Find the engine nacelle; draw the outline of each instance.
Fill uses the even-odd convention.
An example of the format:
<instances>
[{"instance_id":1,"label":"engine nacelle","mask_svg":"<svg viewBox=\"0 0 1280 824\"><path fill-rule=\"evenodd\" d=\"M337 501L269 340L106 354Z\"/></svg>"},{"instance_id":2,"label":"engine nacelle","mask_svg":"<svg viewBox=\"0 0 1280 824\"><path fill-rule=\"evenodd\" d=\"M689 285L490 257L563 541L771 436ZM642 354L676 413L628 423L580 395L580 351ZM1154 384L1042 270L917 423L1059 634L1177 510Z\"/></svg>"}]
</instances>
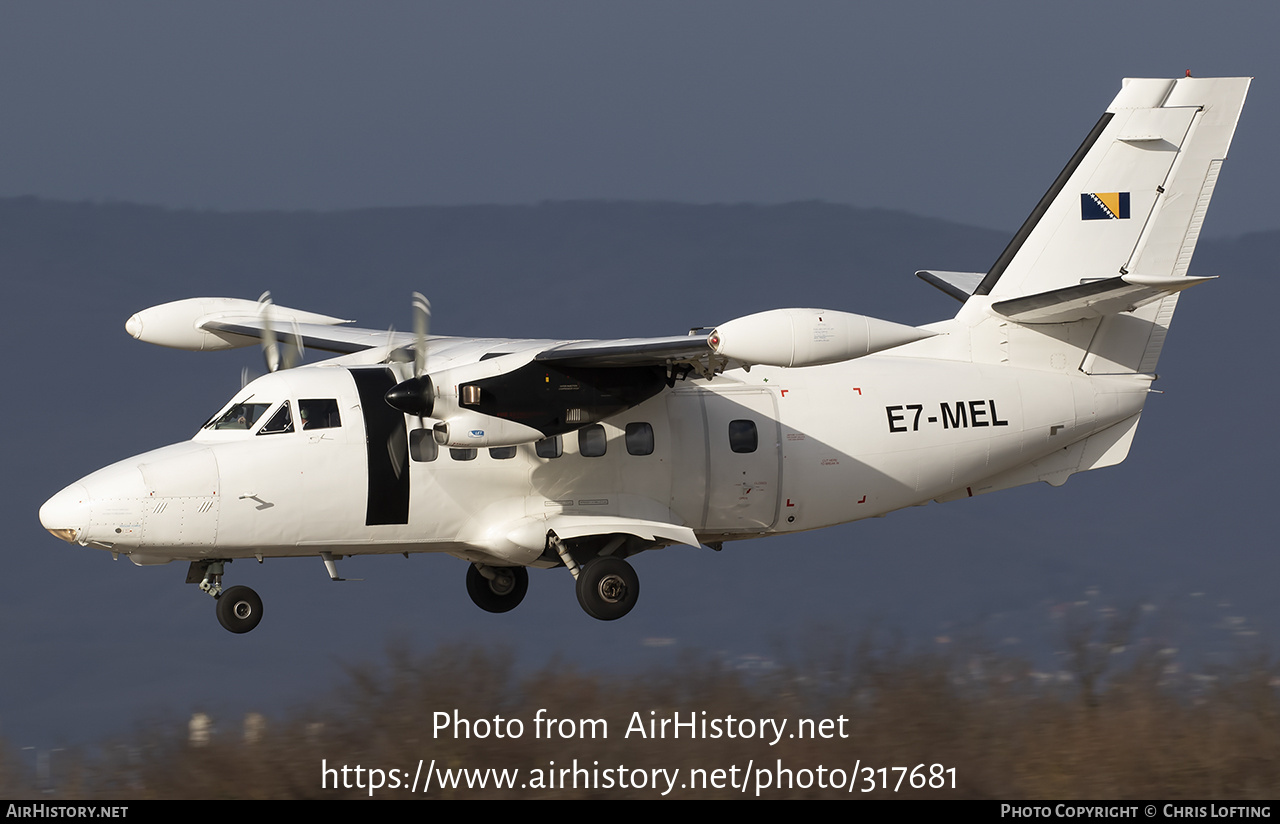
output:
<instances>
[{"instance_id":1,"label":"engine nacelle","mask_svg":"<svg viewBox=\"0 0 1280 824\"><path fill-rule=\"evenodd\" d=\"M748 365L758 364L784 367L814 366L849 360L933 336L934 332L852 313L814 309L791 308L772 310L731 320L713 330L708 340L712 349L718 354Z\"/></svg>"},{"instance_id":2,"label":"engine nacelle","mask_svg":"<svg viewBox=\"0 0 1280 824\"><path fill-rule=\"evenodd\" d=\"M482 448L512 446L538 441L546 437L541 431L515 422L483 414L463 412L435 425L433 429L434 438L438 445L456 448Z\"/></svg>"}]
</instances>

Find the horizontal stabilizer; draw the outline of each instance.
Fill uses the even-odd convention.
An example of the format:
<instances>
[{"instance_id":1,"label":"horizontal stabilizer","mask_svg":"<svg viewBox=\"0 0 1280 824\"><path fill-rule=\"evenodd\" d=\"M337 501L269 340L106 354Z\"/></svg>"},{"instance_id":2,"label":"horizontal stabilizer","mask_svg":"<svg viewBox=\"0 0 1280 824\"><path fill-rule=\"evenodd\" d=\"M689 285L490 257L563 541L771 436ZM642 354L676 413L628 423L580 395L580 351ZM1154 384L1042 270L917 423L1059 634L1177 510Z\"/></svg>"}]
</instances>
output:
<instances>
[{"instance_id":1,"label":"horizontal stabilizer","mask_svg":"<svg viewBox=\"0 0 1280 824\"><path fill-rule=\"evenodd\" d=\"M1020 323L1033 324L1063 323L1132 311L1146 304L1215 278L1211 277L1148 276L1130 274L1079 284L1036 294L997 302L992 305L992 310L1003 317Z\"/></svg>"},{"instance_id":2,"label":"horizontal stabilizer","mask_svg":"<svg viewBox=\"0 0 1280 824\"><path fill-rule=\"evenodd\" d=\"M985 276L983 273L925 270L916 271L916 276L950 296L962 302L966 301L976 290Z\"/></svg>"}]
</instances>

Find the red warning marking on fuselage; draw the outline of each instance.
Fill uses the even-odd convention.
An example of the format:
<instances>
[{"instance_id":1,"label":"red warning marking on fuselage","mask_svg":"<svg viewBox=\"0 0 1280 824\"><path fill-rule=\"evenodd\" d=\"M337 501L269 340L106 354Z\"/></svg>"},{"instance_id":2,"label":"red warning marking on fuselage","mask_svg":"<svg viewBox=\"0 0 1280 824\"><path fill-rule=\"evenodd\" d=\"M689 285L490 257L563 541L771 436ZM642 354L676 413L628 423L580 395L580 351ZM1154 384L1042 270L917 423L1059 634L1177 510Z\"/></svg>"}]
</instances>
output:
<instances>
[{"instance_id":1,"label":"red warning marking on fuselage","mask_svg":"<svg viewBox=\"0 0 1280 824\"><path fill-rule=\"evenodd\" d=\"M862 395L862 391L860 387L853 387L853 390L857 392L860 395Z\"/></svg>"},{"instance_id":2,"label":"red warning marking on fuselage","mask_svg":"<svg viewBox=\"0 0 1280 824\"><path fill-rule=\"evenodd\" d=\"M784 398L789 390L785 389L784 389L781 390L781 394Z\"/></svg>"},{"instance_id":3,"label":"red warning marking on fuselage","mask_svg":"<svg viewBox=\"0 0 1280 824\"><path fill-rule=\"evenodd\" d=\"M795 505L796 504L792 503L790 499L788 498L785 505L787 507L794 507Z\"/></svg>"},{"instance_id":4,"label":"red warning marking on fuselage","mask_svg":"<svg viewBox=\"0 0 1280 824\"><path fill-rule=\"evenodd\" d=\"M867 498L865 494L864 494L862 498L858 501L855 503L861 504L866 502Z\"/></svg>"}]
</instances>

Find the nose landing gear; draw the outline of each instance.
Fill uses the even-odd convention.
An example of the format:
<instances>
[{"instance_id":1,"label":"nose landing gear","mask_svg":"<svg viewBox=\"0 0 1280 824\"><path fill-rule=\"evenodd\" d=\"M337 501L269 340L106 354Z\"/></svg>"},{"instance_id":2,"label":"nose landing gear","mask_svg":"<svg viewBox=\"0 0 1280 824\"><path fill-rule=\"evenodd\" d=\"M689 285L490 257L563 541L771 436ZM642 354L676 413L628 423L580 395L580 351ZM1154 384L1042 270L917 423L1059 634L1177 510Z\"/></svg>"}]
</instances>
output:
<instances>
[{"instance_id":1,"label":"nose landing gear","mask_svg":"<svg viewBox=\"0 0 1280 824\"><path fill-rule=\"evenodd\" d=\"M261 598L254 590L245 586L236 586L223 591L222 578L226 561L222 560L193 561L188 572L187 583L199 583L199 588L215 599L217 617L221 625L230 632L242 634L253 630L261 621L263 610Z\"/></svg>"}]
</instances>

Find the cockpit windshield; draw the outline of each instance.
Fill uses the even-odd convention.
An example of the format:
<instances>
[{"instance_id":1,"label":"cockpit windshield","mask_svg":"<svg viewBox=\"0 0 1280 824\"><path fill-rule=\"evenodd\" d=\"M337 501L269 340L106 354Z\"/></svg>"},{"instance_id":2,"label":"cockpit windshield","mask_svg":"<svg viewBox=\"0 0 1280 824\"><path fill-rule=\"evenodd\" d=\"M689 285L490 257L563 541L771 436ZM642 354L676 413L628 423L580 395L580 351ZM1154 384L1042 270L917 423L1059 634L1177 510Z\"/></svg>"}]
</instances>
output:
<instances>
[{"instance_id":1,"label":"cockpit windshield","mask_svg":"<svg viewBox=\"0 0 1280 824\"><path fill-rule=\"evenodd\" d=\"M209 421L203 428L207 430L247 430L253 427L257 420L270 408L271 404L267 403L246 403L234 404L221 415Z\"/></svg>"},{"instance_id":2,"label":"cockpit windshield","mask_svg":"<svg viewBox=\"0 0 1280 824\"><path fill-rule=\"evenodd\" d=\"M276 412L259 431L257 435L281 434L293 431L293 426L289 402L286 400Z\"/></svg>"}]
</instances>

